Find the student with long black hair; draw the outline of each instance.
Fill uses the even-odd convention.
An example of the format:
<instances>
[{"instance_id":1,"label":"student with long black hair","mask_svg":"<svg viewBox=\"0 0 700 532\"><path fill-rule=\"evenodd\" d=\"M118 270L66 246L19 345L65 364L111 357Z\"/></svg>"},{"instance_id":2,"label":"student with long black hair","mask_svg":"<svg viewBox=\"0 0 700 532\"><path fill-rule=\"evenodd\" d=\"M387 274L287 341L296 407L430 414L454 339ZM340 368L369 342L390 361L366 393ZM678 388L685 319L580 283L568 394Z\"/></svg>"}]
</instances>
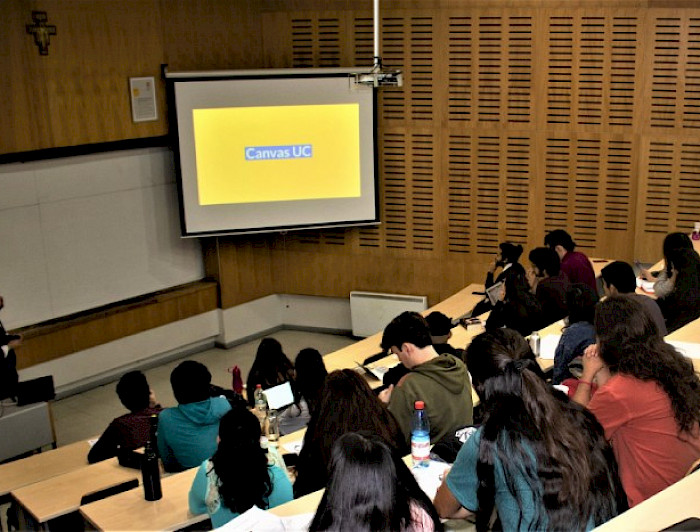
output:
<instances>
[{"instance_id":1,"label":"student with long black hair","mask_svg":"<svg viewBox=\"0 0 700 532\"><path fill-rule=\"evenodd\" d=\"M258 347L255 358L247 379L247 390L248 404L252 407L254 403L254 394L257 384L260 384L263 390L289 382L294 398L294 402L278 412L278 420L280 436L294 432L303 428L308 424L310 417L308 406L302 398L296 385L296 379L294 366L283 350L281 345L276 339L269 337L262 339Z\"/></svg>"},{"instance_id":2,"label":"student with long black hair","mask_svg":"<svg viewBox=\"0 0 700 532\"><path fill-rule=\"evenodd\" d=\"M254 361L248 376L246 386L249 406L254 407L254 390L259 383L264 390L288 381L293 384L295 379L294 368L292 363L284 352L280 343L274 338L268 337L262 339L258 347Z\"/></svg>"},{"instance_id":3,"label":"student with long black hair","mask_svg":"<svg viewBox=\"0 0 700 532\"><path fill-rule=\"evenodd\" d=\"M651 316L639 302L624 296L611 296L597 306L595 318L597 344L588 348L583 358L583 373L574 399L590 409L604 428L606 436L612 443L619 466L621 478L631 506L638 504L683 477L693 462L700 457L700 379L694 371L692 363L664 340ZM590 383L595 380L600 388L591 398Z\"/></svg>"},{"instance_id":4,"label":"student with long black hair","mask_svg":"<svg viewBox=\"0 0 700 532\"><path fill-rule=\"evenodd\" d=\"M401 456L409 452L397 420L371 389L364 378L351 369L332 371L327 377L319 406L314 412L304 437L304 441L297 465L297 476L294 486L294 495L298 497L323 488L327 481L332 446L345 432L364 431L377 435Z\"/></svg>"},{"instance_id":5,"label":"student with long black hair","mask_svg":"<svg viewBox=\"0 0 700 532\"><path fill-rule=\"evenodd\" d=\"M208 513L215 528L221 526L255 505L262 509L271 508L292 500L292 486L285 472L278 465L269 465L267 455L260 445L261 429L258 419L249 411L242 407L235 407L220 420L218 449L211 459L204 461L197 472L189 494L189 509L194 514Z\"/></svg>"},{"instance_id":6,"label":"student with long black hair","mask_svg":"<svg viewBox=\"0 0 700 532\"><path fill-rule=\"evenodd\" d=\"M434 503L441 517L466 517L475 512L477 531L488 530L494 507L504 530L588 530L617 515L625 501L620 495L614 460L601 428L595 419L561 394L557 395L530 368L535 362L526 358L514 359L523 353L525 340L516 332L505 329L484 333L476 337L467 349L467 361L475 388L482 402L485 412L483 425L462 447L452 468L438 491Z\"/></svg>"},{"instance_id":7,"label":"student with long black hair","mask_svg":"<svg viewBox=\"0 0 700 532\"><path fill-rule=\"evenodd\" d=\"M503 299L495 304L485 324L486 331L503 327L514 329L526 336L546 325L541 305L530 289L525 273L521 268L522 272L515 270L505 278Z\"/></svg>"},{"instance_id":8,"label":"student with long black hair","mask_svg":"<svg viewBox=\"0 0 700 532\"><path fill-rule=\"evenodd\" d=\"M684 249L693 251L694 247L690 238L687 234L679 232L674 232L666 235L664 239L662 248L664 260L664 267L661 271L654 272L644 269L640 270L641 277L648 281L654 281L654 293L658 298L662 298L670 294L674 287L673 269L670 257L677 250Z\"/></svg>"},{"instance_id":9,"label":"student with long black hair","mask_svg":"<svg viewBox=\"0 0 700 532\"><path fill-rule=\"evenodd\" d=\"M397 454L377 436L350 432L341 437L333 446L328 484L310 527L309 531L351 531L355 532L396 531L432 532L442 530L441 522L430 500L418 485L408 468Z\"/></svg>"},{"instance_id":10,"label":"student with long black hair","mask_svg":"<svg viewBox=\"0 0 700 532\"><path fill-rule=\"evenodd\" d=\"M302 399L307 403L309 412L313 413L320 403L321 395L328 373L321 355L318 350L311 348L304 348L298 354L295 360L296 380L296 387Z\"/></svg>"},{"instance_id":11,"label":"student with long black hair","mask_svg":"<svg viewBox=\"0 0 700 532\"><path fill-rule=\"evenodd\" d=\"M700 256L692 249L676 249L671 251L667 259L672 271L671 279L673 283L673 288L666 296L657 298L657 303L665 319L668 332L672 332L692 321L700 316Z\"/></svg>"}]
</instances>

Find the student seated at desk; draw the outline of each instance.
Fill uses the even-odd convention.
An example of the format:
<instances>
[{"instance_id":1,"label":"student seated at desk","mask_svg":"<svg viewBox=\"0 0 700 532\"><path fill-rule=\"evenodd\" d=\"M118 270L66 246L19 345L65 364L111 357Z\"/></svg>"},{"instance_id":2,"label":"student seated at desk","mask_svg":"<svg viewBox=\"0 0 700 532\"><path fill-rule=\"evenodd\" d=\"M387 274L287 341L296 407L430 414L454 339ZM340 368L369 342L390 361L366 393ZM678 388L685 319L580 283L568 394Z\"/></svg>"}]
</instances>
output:
<instances>
[{"instance_id":1,"label":"student seated at desk","mask_svg":"<svg viewBox=\"0 0 700 532\"><path fill-rule=\"evenodd\" d=\"M669 256L676 250L681 249L694 250L693 243L687 234L679 232L676 232L667 234L664 239L662 248L664 260L664 268L657 272L651 272L643 268L640 273L643 279L654 282L654 294L659 298L667 296L673 290L674 282L672 268Z\"/></svg>"},{"instance_id":2,"label":"student seated at desk","mask_svg":"<svg viewBox=\"0 0 700 532\"><path fill-rule=\"evenodd\" d=\"M292 486L285 472L278 465L269 465L267 455L260 445L261 430L259 420L246 408L236 407L223 416L219 425L218 448L211 458L203 462L197 472L189 493L189 510L195 515L208 513L215 529L223 525L249 509L254 505L262 509L272 508L293 499Z\"/></svg>"},{"instance_id":3,"label":"student seated at desk","mask_svg":"<svg viewBox=\"0 0 700 532\"><path fill-rule=\"evenodd\" d=\"M561 269L559 256L551 249L543 247L532 249L529 255L531 269L528 273L528 280L531 288L542 307L544 327L567 316L568 311L566 303L566 293L570 284L568 277Z\"/></svg>"},{"instance_id":4,"label":"student seated at desk","mask_svg":"<svg viewBox=\"0 0 700 532\"><path fill-rule=\"evenodd\" d=\"M524 350L524 341L518 334L504 335L500 330L477 335L467 349L467 360L475 388L484 406L484 424L463 445L452 468L438 490L434 503L441 517L463 518L475 513L477 531L488 530L495 508L503 530L589 530L617 515L625 497L619 498L619 483L616 479L615 463L600 426L593 417L557 391L553 391L529 368L537 362L525 359L515 360L514 356Z\"/></svg>"},{"instance_id":5,"label":"student seated at desk","mask_svg":"<svg viewBox=\"0 0 700 532\"><path fill-rule=\"evenodd\" d=\"M400 456L407 454L409 450L396 420L370 388L365 379L350 369L332 371L327 377L318 410L313 414L304 438L304 443L297 462L297 476L294 486L294 495L298 497L321 489L326 485L332 446L346 432L363 430L379 436L392 448L397 450Z\"/></svg>"},{"instance_id":6,"label":"student seated at desk","mask_svg":"<svg viewBox=\"0 0 700 532\"><path fill-rule=\"evenodd\" d=\"M524 336L531 334L533 330L538 330L544 326L544 316L541 305L535 296L531 292L524 270L515 272L506 277L504 284L503 298L496 303L487 320L485 326L486 330L490 330L505 327L517 330Z\"/></svg>"},{"instance_id":7,"label":"student seated at desk","mask_svg":"<svg viewBox=\"0 0 700 532\"><path fill-rule=\"evenodd\" d=\"M396 417L407 445L410 443L411 423L415 401L419 400L424 401L426 413L429 419L431 444L460 428L473 423L473 414L471 388L466 367L462 361L449 354L439 355L433 346L429 327L425 319L417 312L403 312L389 323L384 330L381 342L381 349L395 353L401 362L409 371L395 386L391 385L379 394L379 398L388 405L388 409Z\"/></svg>"},{"instance_id":8,"label":"student seated at desk","mask_svg":"<svg viewBox=\"0 0 700 532\"><path fill-rule=\"evenodd\" d=\"M517 273L525 274L523 266L518 261L523 251L522 246L513 244L507 242L499 243L499 253L495 256L493 261L488 270L484 286L487 289L499 282L504 282L511 275ZM476 305L470 316L475 317L489 311L492 307L488 297ZM501 268L500 274L494 278L495 273L498 268Z\"/></svg>"},{"instance_id":9,"label":"student seated at desk","mask_svg":"<svg viewBox=\"0 0 700 532\"><path fill-rule=\"evenodd\" d=\"M581 357L587 347L595 343L595 332L593 324L596 305L599 297L586 284L576 283L569 287L566 295L568 312L568 324L562 331L561 337L555 351L554 360L554 366L552 378L553 384L560 384L566 379L574 377L569 369L569 364L577 357Z\"/></svg>"},{"instance_id":10,"label":"student seated at desk","mask_svg":"<svg viewBox=\"0 0 700 532\"><path fill-rule=\"evenodd\" d=\"M576 245L572 238L565 230L559 229L550 232L545 236L544 245L555 251L560 259L561 265L561 270L564 272L571 283L582 283L588 285L597 294L597 289L596 276L589 258L584 254L575 250Z\"/></svg>"},{"instance_id":11,"label":"student seated at desk","mask_svg":"<svg viewBox=\"0 0 700 532\"><path fill-rule=\"evenodd\" d=\"M451 329L459 325L457 323L453 324L452 320L442 312L437 311L433 311L424 318L428 325L432 345L436 352L441 355L451 355L463 361L464 350L459 348L454 347L448 343L452 335ZM404 364L400 363L385 373L382 380L384 385L396 385L403 377L409 373L409 369Z\"/></svg>"},{"instance_id":12,"label":"student seated at desk","mask_svg":"<svg viewBox=\"0 0 700 532\"><path fill-rule=\"evenodd\" d=\"M617 295L623 295L633 298L643 305L650 314L659 329L661 336L667 336L667 327L662 313L657 302L652 298L645 295L636 293L636 278L632 266L625 262L620 261L616 261L607 265L601 270L601 274L604 290L606 296Z\"/></svg>"},{"instance_id":13,"label":"student seated at desk","mask_svg":"<svg viewBox=\"0 0 700 532\"><path fill-rule=\"evenodd\" d=\"M311 532L324 531L344 531L363 532L386 531L425 532L441 531L443 527L433 505L401 458L376 436L350 432L344 435L333 445L328 484L309 529Z\"/></svg>"},{"instance_id":14,"label":"student seated at desk","mask_svg":"<svg viewBox=\"0 0 700 532\"><path fill-rule=\"evenodd\" d=\"M151 416L159 414L162 409L157 403L144 374L139 371L131 371L121 377L116 387L116 391L121 402L130 412L114 419L99 439L92 447L88 455L88 462L93 463L117 456L120 451L132 451L145 445L149 437L150 423Z\"/></svg>"},{"instance_id":15,"label":"student seated at desk","mask_svg":"<svg viewBox=\"0 0 700 532\"><path fill-rule=\"evenodd\" d=\"M665 296L657 299L657 303L665 319L668 332L672 332L700 317L700 258L694 250L678 249L671 252L669 258L672 270L673 289Z\"/></svg>"},{"instance_id":16,"label":"student seated at desk","mask_svg":"<svg viewBox=\"0 0 700 532\"><path fill-rule=\"evenodd\" d=\"M319 405L323 389L328 373L321 355L318 350L311 348L305 348L300 351L295 360L296 381L297 389L302 399L306 402L309 412L313 413Z\"/></svg>"},{"instance_id":17,"label":"student seated at desk","mask_svg":"<svg viewBox=\"0 0 700 532\"><path fill-rule=\"evenodd\" d=\"M210 397L211 374L205 366L198 362L189 360L181 363L172 371L170 379L175 399L179 402L177 407L167 408L160 413L158 422L157 441L159 453L165 470L169 472L179 471L197 466L214 453L217 444L216 440L219 428L219 420L232 408L224 396Z\"/></svg>"},{"instance_id":18,"label":"student seated at desk","mask_svg":"<svg viewBox=\"0 0 700 532\"><path fill-rule=\"evenodd\" d=\"M250 407L254 407L254 395L253 391L259 383L263 390L285 383L289 382L294 396L295 402L282 410L278 412L278 418L280 434L285 435L303 428L308 424L310 417L308 406L298 393L295 381L295 372L292 363L283 351L281 344L275 338L263 338L259 344L254 361L247 379L248 401Z\"/></svg>"},{"instance_id":19,"label":"student seated at desk","mask_svg":"<svg viewBox=\"0 0 700 532\"><path fill-rule=\"evenodd\" d=\"M624 296L611 296L599 304L594 318L598 344L588 348L583 358L583 372L574 400L588 407L604 428L606 437L612 443L619 467L622 482L628 497L630 506L636 505L682 478L696 459L700 458L700 381L691 362L663 340L656 325L639 302ZM590 384L594 379L599 385L598 391L590 398Z\"/></svg>"}]
</instances>

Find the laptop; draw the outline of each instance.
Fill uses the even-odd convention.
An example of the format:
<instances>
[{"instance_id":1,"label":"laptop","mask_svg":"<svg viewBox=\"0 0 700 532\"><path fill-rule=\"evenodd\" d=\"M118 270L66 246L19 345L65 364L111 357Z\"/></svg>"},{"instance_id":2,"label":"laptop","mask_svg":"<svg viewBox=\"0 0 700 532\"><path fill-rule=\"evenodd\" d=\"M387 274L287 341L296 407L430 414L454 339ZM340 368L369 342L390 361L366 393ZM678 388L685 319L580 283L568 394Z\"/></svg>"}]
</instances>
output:
<instances>
[{"instance_id":1,"label":"laptop","mask_svg":"<svg viewBox=\"0 0 700 532\"><path fill-rule=\"evenodd\" d=\"M294 403L294 396L292 391L290 382L288 381L282 384L265 389L264 391L268 404L269 409L274 410L280 410Z\"/></svg>"},{"instance_id":2,"label":"laptop","mask_svg":"<svg viewBox=\"0 0 700 532\"><path fill-rule=\"evenodd\" d=\"M499 282L486 289L486 293L492 306L495 306L497 302L501 299L504 290L505 290L503 282Z\"/></svg>"}]
</instances>

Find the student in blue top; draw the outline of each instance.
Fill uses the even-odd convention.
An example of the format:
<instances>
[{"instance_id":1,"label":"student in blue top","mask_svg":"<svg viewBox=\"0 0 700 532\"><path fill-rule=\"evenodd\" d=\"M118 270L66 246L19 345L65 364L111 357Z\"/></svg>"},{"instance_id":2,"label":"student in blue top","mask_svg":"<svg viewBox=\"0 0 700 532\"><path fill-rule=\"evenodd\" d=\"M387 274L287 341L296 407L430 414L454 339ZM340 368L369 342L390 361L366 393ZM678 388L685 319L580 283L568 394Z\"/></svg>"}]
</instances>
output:
<instances>
[{"instance_id":1,"label":"student in blue top","mask_svg":"<svg viewBox=\"0 0 700 532\"><path fill-rule=\"evenodd\" d=\"M262 509L268 509L289 501L293 499L292 486L285 472L278 465L269 465L267 454L260 446L261 428L258 420L248 409L236 407L221 418L219 429L218 448L212 458L204 461L197 472L189 494L189 509L194 514L208 513L214 528L220 527L255 505Z\"/></svg>"},{"instance_id":2,"label":"student in blue top","mask_svg":"<svg viewBox=\"0 0 700 532\"><path fill-rule=\"evenodd\" d=\"M598 296L589 286L583 283L573 283L566 292L566 299L568 311L568 325L564 328L554 356L554 366L552 379L554 384L560 384L566 379L574 377L569 368L569 364L577 357L582 356L585 349L590 345L595 344L595 333L593 322Z\"/></svg>"},{"instance_id":3,"label":"student in blue top","mask_svg":"<svg viewBox=\"0 0 700 532\"><path fill-rule=\"evenodd\" d=\"M175 398L178 402L178 406L164 409L158 417L157 443L160 457L166 472L175 472L196 467L205 459L212 456L216 448L216 439L219 428L219 421L231 408L229 401L223 396L211 397L211 375L206 366L196 361L188 360L182 362L172 371L170 379Z\"/></svg>"},{"instance_id":4,"label":"student in blue top","mask_svg":"<svg viewBox=\"0 0 700 532\"><path fill-rule=\"evenodd\" d=\"M611 450L604 438L602 429L593 417L557 391L552 389L528 367L537 363L524 357L529 349L521 335L509 329L500 329L477 336L468 347L466 356L474 386L483 404L485 413L483 425L462 447L453 466L437 493L434 503L441 517L466 517L476 513L476 527L479 532L489 528L494 508L504 530L589 530L617 515L624 500Z\"/></svg>"}]
</instances>

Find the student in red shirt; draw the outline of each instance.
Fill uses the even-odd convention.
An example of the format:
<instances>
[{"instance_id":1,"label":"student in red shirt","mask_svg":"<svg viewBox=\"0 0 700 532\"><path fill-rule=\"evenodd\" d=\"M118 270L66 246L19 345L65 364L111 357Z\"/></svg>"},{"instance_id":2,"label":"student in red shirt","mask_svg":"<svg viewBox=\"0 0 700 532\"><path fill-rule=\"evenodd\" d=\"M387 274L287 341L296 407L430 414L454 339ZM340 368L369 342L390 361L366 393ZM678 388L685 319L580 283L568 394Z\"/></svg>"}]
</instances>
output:
<instances>
[{"instance_id":1,"label":"student in red shirt","mask_svg":"<svg viewBox=\"0 0 700 532\"><path fill-rule=\"evenodd\" d=\"M681 479L700 454L700 380L694 372L692 363L661 338L657 325L639 302L625 296L613 296L598 305L595 318L595 326L598 343L588 348L583 357L583 373L574 399L590 409L604 428L606 438L610 440L618 462L621 480L631 506L636 505ZM594 379L600 387L591 399L590 387Z\"/></svg>"},{"instance_id":2,"label":"student in red shirt","mask_svg":"<svg viewBox=\"0 0 700 532\"><path fill-rule=\"evenodd\" d=\"M561 270L565 273L572 284L577 283L582 283L588 285L596 294L598 292L595 274L591 263L586 255L575 250L576 245L571 236L565 231L561 229L557 229L548 233L545 237L544 242L545 245L556 252L560 259L561 263Z\"/></svg>"}]
</instances>

